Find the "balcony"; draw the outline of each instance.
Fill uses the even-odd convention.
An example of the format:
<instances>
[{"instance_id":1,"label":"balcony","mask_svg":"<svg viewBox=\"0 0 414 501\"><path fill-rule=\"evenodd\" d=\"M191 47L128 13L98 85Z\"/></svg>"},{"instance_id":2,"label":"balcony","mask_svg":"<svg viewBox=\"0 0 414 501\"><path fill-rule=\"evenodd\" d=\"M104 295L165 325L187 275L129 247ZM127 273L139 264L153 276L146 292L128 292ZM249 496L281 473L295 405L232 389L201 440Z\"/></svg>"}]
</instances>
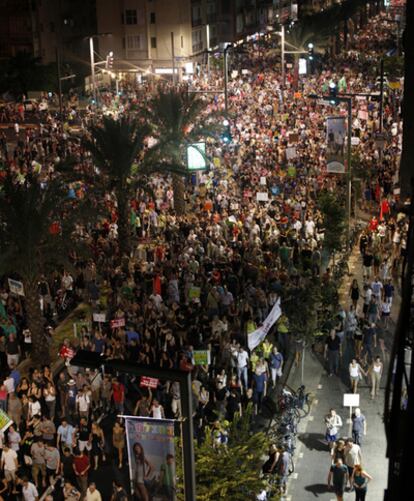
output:
<instances>
[{"instance_id":1,"label":"balcony","mask_svg":"<svg viewBox=\"0 0 414 501\"><path fill-rule=\"evenodd\" d=\"M193 54L196 53L201 52L203 49L203 43L202 41L192 45L192 50Z\"/></svg>"},{"instance_id":2,"label":"balcony","mask_svg":"<svg viewBox=\"0 0 414 501\"><path fill-rule=\"evenodd\" d=\"M195 27L200 26L204 23L202 23L202 19L200 18L196 19L192 19L192 27Z\"/></svg>"}]
</instances>

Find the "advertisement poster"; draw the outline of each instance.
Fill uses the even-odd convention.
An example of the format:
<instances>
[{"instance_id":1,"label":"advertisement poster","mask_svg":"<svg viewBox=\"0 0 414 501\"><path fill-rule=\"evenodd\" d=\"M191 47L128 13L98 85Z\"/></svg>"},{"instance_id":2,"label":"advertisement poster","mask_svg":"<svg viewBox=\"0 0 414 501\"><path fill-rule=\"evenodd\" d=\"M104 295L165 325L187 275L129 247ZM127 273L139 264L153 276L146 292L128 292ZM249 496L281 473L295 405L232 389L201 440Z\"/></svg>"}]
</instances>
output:
<instances>
[{"instance_id":1,"label":"advertisement poster","mask_svg":"<svg viewBox=\"0 0 414 501\"><path fill-rule=\"evenodd\" d=\"M337 116L338 117L327 117L327 147L326 151L327 171L329 173L345 173L345 147L346 127L345 118Z\"/></svg>"},{"instance_id":2,"label":"advertisement poster","mask_svg":"<svg viewBox=\"0 0 414 501\"><path fill-rule=\"evenodd\" d=\"M125 421L131 491L134 495L134 499L158 499L166 501L176 501L175 477L174 420L162 420L129 416L125 416Z\"/></svg>"}]
</instances>

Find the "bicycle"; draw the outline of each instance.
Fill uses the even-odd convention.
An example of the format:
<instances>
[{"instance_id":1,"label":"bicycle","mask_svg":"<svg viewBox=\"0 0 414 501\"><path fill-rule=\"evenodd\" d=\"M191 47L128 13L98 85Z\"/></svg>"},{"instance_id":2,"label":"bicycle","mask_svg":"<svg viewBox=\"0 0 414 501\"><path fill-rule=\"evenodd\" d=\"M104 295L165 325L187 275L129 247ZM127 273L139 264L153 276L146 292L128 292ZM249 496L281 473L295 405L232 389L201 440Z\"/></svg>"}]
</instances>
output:
<instances>
[{"instance_id":1,"label":"bicycle","mask_svg":"<svg viewBox=\"0 0 414 501\"><path fill-rule=\"evenodd\" d=\"M309 414L310 410L310 406L309 393L305 393L305 386L301 385L296 392L290 388L287 390L284 388L279 398L279 409L282 409L284 411L290 411L294 413L299 420Z\"/></svg>"}]
</instances>

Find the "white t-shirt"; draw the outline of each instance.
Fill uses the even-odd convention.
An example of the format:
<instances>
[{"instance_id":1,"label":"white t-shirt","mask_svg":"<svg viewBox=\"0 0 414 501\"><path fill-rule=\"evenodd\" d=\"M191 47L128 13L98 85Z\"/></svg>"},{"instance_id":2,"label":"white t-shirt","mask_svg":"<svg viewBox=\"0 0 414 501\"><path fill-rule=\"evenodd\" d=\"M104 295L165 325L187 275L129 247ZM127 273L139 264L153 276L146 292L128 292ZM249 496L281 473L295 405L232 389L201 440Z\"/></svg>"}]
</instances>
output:
<instances>
[{"instance_id":1,"label":"white t-shirt","mask_svg":"<svg viewBox=\"0 0 414 501\"><path fill-rule=\"evenodd\" d=\"M89 501L102 501L102 499L101 495L97 489L95 489L93 493L91 492L89 488L88 488L86 492L86 500Z\"/></svg>"},{"instance_id":2,"label":"white t-shirt","mask_svg":"<svg viewBox=\"0 0 414 501\"><path fill-rule=\"evenodd\" d=\"M76 399L79 407L79 411L82 412L88 412L90 403L90 399L88 395L79 395Z\"/></svg>"},{"instance_id":3,"label":"white t-shirt","mask_svg":"<svg viewBox=\"0 0 414 501\"><path fill-rule=\"evenodd\" d=\"M23 486L22 493L25 501L35 501L36 499L39 495L37 490L34 484L30 482L29 482L27 486L28 487Z\"/></svg>"},{"instance_id":4,"label":"white t-shirt","mask_svg":"<svg viewBox=\"0 0 414 501\"><path fill-rule=\"evenodd\" d=\"M4 463L4 469L10 471L14 471L18 468L16 468L15 460L17 459L17 452L9 448L6 453L3 449L2 458L2 459Z\"/></svg>"},{"instance_id":5,"label":"white t-shirt","mask_svg":"<svg viewBox=\"0 0 414 501\"><path fill-rule=\"evenodd\" d=\"M237 357L237 364L238 368L242 368L246 366L249 359L249 356L247 352L243 350L242 352L238 352Z\"/></svg>"}]
</instances>

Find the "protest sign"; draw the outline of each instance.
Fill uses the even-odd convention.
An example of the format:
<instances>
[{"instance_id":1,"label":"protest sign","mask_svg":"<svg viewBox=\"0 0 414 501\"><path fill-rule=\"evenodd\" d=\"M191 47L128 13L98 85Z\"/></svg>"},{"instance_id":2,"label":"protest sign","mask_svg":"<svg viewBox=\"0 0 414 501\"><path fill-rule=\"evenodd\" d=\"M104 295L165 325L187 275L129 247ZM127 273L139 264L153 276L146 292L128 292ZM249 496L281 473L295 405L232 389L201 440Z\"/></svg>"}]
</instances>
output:
<instances>
[{"instance_id":1,"label":"protest sign","mask_svg":"<svg viewBox=\"0 0 414 501\"><path fill-rule=\"evenodd\" d=\"M258 201L267 202L268 200L268 193L266 192L258 192L256 195L256 200Z\"/></svg>"},{"instance_id":2,"label":"protest sign","mask_svg":"<svg viewBox=\"0 0 414 501\"><path fill-rule=\"evenodd\" d=\"M193 364L196 365L209 365L211 362L210 350L194 350L193 353Z\"/></svg>"},{"instance_id":3,"label":"protest sign","mask_svg":"<svg viewBox=\"0 0 414 501\"><path fill-rule=\"evenodd\" d=\"M76 337L80 337L81 336L82 328L84 328L88 333L91 329L91 325L89 321L77 321L79 322L74 322L73 325L74 336Z\"/></svg>"},{"instance_id":4,"label":"protest sign","mask_svg":"<svg viewBox=\"0 0 414 501\"><path fill-rule=\"evenodd\" d=\"M106 314L104 313L93 313L93 321L99 323L105 323L106 321Z\"/></svg>"},{"instance_id":5,"label":"protest sign","mask_svg":"<svg viewBox=\"0 0 414 501\"><path fill-rule=\"evenodd\" d=\"M140 381L140 387L144 387L152 389L156 389L158 385L158 381L160 381L156 378L153 378L145 376L141 376Z\"/></svg>"},{"instance_id":6,"label":"protest sign","mask_svg":"<svg viewBox=\"0 0 414 501\"><path fill-rule=\"evenodd\" d=\"M111 329L115 329L117 328L124 327L125 325L125 318L117 318L119 319L115 319L111 320L110 325Z\"/></svg>"},{"instance_id":7,"label":"protest sign","mask_svg":"<svg viewBox=\"0 0 414 501\"><path fill-rule=\"evenodd\" d=\"M0 410L0 432L4 432L5 431L13 424L13 420L1 409Z\"/></svg>"},{"instance_id":8,"label":"protest sign","mask_svg":"<svg viewBox=\"0 0 414 501\"><path fill-rule=\"evenodd\" d=\"M15 279L8 278L8 282L9 288L11 293L14 294L21 296L25 296L23 284L21 281L13 280Z\"/></svg>"},{"instance_id":9,"label":"protest sign","mask_svg":"<svg viewBox=\"0 0 414 501\"><path fill-rule=\"evenodd\" d=\"M138 493L142 495L142 489L146 490L150 484L154 490L162 492L162 500L167 501L176 501L175 481L176 477L175 470L174 443L174 421L170 420L124 416L125 421L130 482L132 494ZM151 468L147 469L150 463Z\"/></svg>"}]
</instances>

